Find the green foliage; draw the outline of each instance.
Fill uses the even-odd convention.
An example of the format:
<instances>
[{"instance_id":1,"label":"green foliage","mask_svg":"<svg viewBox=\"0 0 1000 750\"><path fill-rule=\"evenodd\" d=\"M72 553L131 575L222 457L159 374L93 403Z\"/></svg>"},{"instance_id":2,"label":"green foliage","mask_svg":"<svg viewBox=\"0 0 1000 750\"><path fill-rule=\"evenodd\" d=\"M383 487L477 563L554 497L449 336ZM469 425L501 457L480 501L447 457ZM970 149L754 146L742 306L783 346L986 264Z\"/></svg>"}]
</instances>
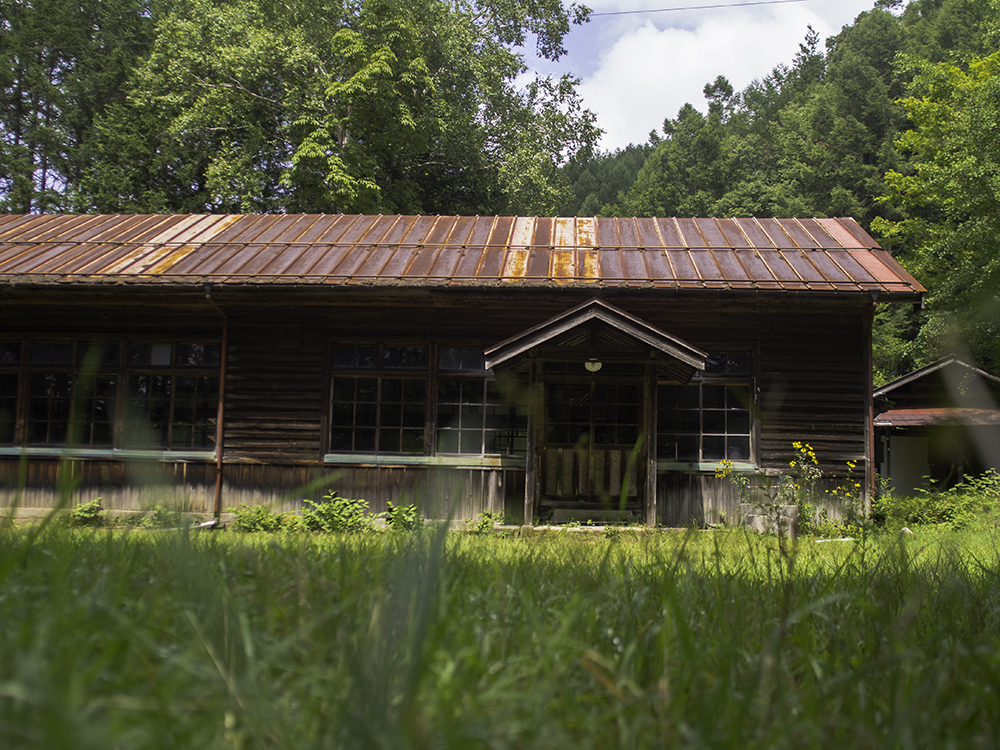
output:
<instances>
[{"instance_id":1,"label":"green foliage","mask_svg":"<svg viewBox=\"0 0 1000 750\"><path fill-rule=\"evenodd\" d=\"M319 503L306 499L301 514L289 512L276 514L268 506L249 506L242 503L239 509L229 508L236 518L231 526L233 531L245 533L267 533L308 531L326 533L349 533L376 530L375 519L384 519L386 529L393 531L413 531L423 527L424 520L415 504L396 506L388 502L386 511L375 516L369 515L369 503L364 500L338 497L336 491L330 490Z\"/></svg>"},{"instance_id":2,"label":"green foliage","mask_svg":"<svg viewBox=\"0 0 1000 750\"><path fill-rule=\"evenodd\" d=\"M899 18L879 7L860 15L855 23L827 41L826 55L820 51L818 34L810 28L792 66L777 66L770 75L737 93L723 76L704 87L709 110L704 115L689 104L664 123L664 136L614 210L626 215L731 216L855 216L866 226L877 213L887 210L876 202L883 189L883 172L899 164L891 142L904 123L903 110L894 102L901 92L901 80L891 62L906 41Z\"/></svg>"},{"instance_id":3,"label":"green foliage","mask_svg":"<svg viewBox=\"0 0 1000 750\"><path fill-rule=\"evenodd\" d=\"M174 529L185 525L184 513L177 509L158 504L152 504L144 512L127 517L124 523L126 527L145 529Z\"/></svg>"},{"instance_id":4,"label":"green foliage","mask_svg":"<svg viewBox=\"0 0 1000 750\"><path fill-rule=\"evenodd\" d=\"M421 528L424 524L424 518L415 504L411 504L396 506L390 501L387 501L387 509L382 515L385 521L387 528L393 531L413 531Z\"/></svg>"},{"instance_id":5,"label":"green foliage","mask_svg":"<svg viewBox=\"0 0 1000 750\"><path fill-rule=\"evenodd\" d=\"M874 515L879 524L890 529L896 529L902 526L941 525L954 530L969 528L993 528L1000 519L1000 475L994 470L990 470L979 476L967 478L962 482L946 490L921 490L913 496L900 497L890 494L884 494L877 498L874 505Z\"/></svg>"},{"instance_id":6,"label":"green foliage","mask_svg":"<svg viewBox=\"0 0 1000 750\"><path fill-rule=\"evenodd\" d=\"M352 499L339 497L336 491L330 490L318 503L307 499L303 503L309 507L301 511L302 523L306 530L330 533L370 531L373 527L373 521L369 513L369 503L362 499Z\"/></svg>"},{"instance_id":7,"label":"green foliage","mask_svg":"<svg viewBox=\"0 0 1000 750\"><path fill-rule=\"evenodd\" d=\"M485 534L493 531L495 524L503 524L506 520L503 512L482 511L474 520L470 521L469 531L474 534Z\"/></svg>"},{"instance_id":8,"label":"green foliage","mask_svg":"<svg viewBox=\"0 0 1000 750\"><path fill-rule=\"evenodd\" d=\"M662 532L617 536L535 533L523 539L457 534L298 536L259 539L251 535L111 533L98 536L50 527L45 534L7 527L0 534L0 746L86 749L116 747L579 747L883 747L994 746L1000 738L996 722L998 555L995 537L952 533L953 546L923 537L918 545L890 538L779 549L776 540L732 530L707 534Z\"/></svg>"},{"instance_id":9,"label":"green foliage","mask_svg":"<svg viewBox=\"0 0 1000 750\"><path fill-rule=\"evenodd\" d=\"M121 100L131 71L148 49L155 11L147 0L114 0L82 3L69 0L0 0L0 197L0 212L51 212L72 210L83 177L91 167L95 120L106 108Z\"/></svg>"},{"instance_id":10,"label":"green foliage","mask_svg":"<svg viewBox=\"0 0 1000 750\"><path fill-rule=\"evenodd\" d=\"M365 211L370 212L476 213L533 209L549 214L563 201L566 188L557 169L569 159L589 154L599 133L592 114L581 107L575 78L540 78L521 87L526 36L533 37L540 55L555 60L564 52L562 41L572 25L586 21L588 9L556 0L506 0L478 5L419 0L402 5L381 0L294 0L286 4L265 0L174 0L165 3L139 0L75 3L66 0L0 1L0 211L219 212Z\"/></svg>"},{"instance_id":11,"label":"green foliage","mask_svg":"<svg viewBox=\"0 0 1000 750\"><path fill-rule=\"evenodd\" d=\"M231 526L232 531L247 533L271 533L286 530L289 525L291 513L274 513L269 506L249 506L242 503L239 508L232 508L228 510L236 516Z\"/></svg>"},{"instance_id":12,"label":"green foliage","mask_svg":"<svg viewBox=\"0 0 1000 750\"><path fill-rule=\"evenodd\" d=\"M897 221L881 221L876 226L890 245L900 248L900 257L931 292L913 344L920 353L917 364L924 364L950 351L966 351L978 363L990 369L1000 368L1000 303L996 294L1000 286L1000 225L995 210L1000 191L1000 146L994 132L1000 119L1000 52L962 65L929 62L907 57L901 66L913 76L909 97L902 102L915 127L899 137L898 147L912 157L911 169L889 172L887 202L899 207L904 216Z\"/></svg>"},{"instance_id":13,"label":"green foliage","mask_svg":"<svg viewBox=\"0 0 1000 750\"><path fill-rule=\"evenodd\" d=\"M356 2L299 0L290 6L265 0L184 0L172 4L156 25L153 51L134 69L125 98L103 112L96 126L94 167L83 184L89 206L103 211L455 213L470 214L505 211L551 213L564 199L566 187L557 168L573 157L590 153L598 135L593 114L581 107L575 78L538 78L520 89L525 32L535 34L541 53L554 59L562 53L562 37L588 13L580 6L510 0L481 7L426 0L401 5L379 0Z\"/></svg>"},{"instance_id":14,"label":"green foliage","mask_svg":"<svg viewBox=\"0 0 1000 750\"><path fill-rule=\"evenodd\" d=\"M869 523L863 506L861 483L854 478L856 462L848 461L846 477L836 488L819 493L819 484L822 474L817 455L810 444L795 440L792 444L795 458L789 462L789 472L775 476L766 474L739 472L729 460L721 461L715 473L716 477L728 479L738 491L739 502L754 505L760 513L779 521L782 506L795 505L798 515L798 534L808 536L836 536L866 531ZM843 517L831 520L821 504L831 502L839 507Z\"/></svg>"},{"instance_id":15,"label":"green foliage","mask_svg":"<svg viewBox=\"0 0 1000 750\"><path fill-rule=\"evenodd\" d=\"M561 216L589 216L606 215L603 209L618 199L635 181L639 171L654 147L650 144L630 146L607 153L594 154L588 158L577 159L567 164L562 171L571 191L567 201L559 210Z\"/></svg>"},{"instance_id":16,"label":"green foliage","mask_svg":"<svg viewBox=\"0 0 1000 750\"><path fill-rule=\"evenodd\" d=\"M86 503L81 503L72 507L67 513L65 518L67 526L76 527L102 527L106 525L108 520L106 516L106 512L101 503L101 498L97 498Z\"/></svg>"}]
</instances>

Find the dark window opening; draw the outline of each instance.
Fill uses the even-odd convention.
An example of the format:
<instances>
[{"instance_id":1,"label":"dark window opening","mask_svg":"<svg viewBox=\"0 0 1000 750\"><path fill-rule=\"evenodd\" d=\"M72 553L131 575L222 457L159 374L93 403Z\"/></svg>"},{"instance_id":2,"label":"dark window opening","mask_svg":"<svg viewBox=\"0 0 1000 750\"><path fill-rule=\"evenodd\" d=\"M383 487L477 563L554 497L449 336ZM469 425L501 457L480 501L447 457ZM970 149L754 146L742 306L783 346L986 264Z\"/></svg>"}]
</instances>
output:
<instances>
[{"instance_id":1,"label":"dark window opening","mask_svg":"<svg viewBox=\"0 0 1000 750\"><path fill-rule=\"evenodd\" d=\"M27 348L25 394L19 394L19 374L12 371L21 359L20 345L0 343L0 443L42 446L72 445L132 449L211 449L214 444L219 388L218 370L221 357L221 345L212 343L164 342L135 343L125 348L120 341L30 341ZM23 435L17 436L17 415L22 408L24 417Z\"/></svg>"},{"instance_id":2,"label":"dark window opening","mask_svg":"<svg viewBox=\"0 0 1000 750\"><path fill-rule=\"evenodd\" d=\"M337 345L333 350L334 374L331 393L330 450L334 452L412 454L423 454L426 428L427 377L406 376L405 371L427 371L427 346Z\"/></svg>"},{"instance_id":3,"label":"dark window opening","mask_svg":"<svg viewBox=\"0 0 1000 750\"><path fill-rule=\"evenodd\" d=\"M658 458L681 462L717 462L725 459L736 462L752 461L751 437L752 433L751 407L752 399L749 353L716 352L709 355L704 376L687 386L660 385L658 395L657 436Z\"/></svg>"},{"instance_id":4,"label":"dark window opening","mask_svg":"<svg viewBox=\"0 0 1000 750\"><path fill-rule=\"evenodd\" d=\"M576 445L582 441L596 445L632 446L638 440L640 427L640 386L633 384L617 384L595 381L587 383L551 384L548 389L548 417L546 425L546 440L547 444Z\"/></svg>"},{"instance_id":5,"label":"dark window opening","mask_svg":"<svg viewBox=\"0 0 1000 750\"><path fill-rule=\"evenodd\" d=\"M481 348L439 347L436 353L437 369L427 377L430 349L422 346L338 345L333 348L333 373L331 393L330 452L389 454L424 454L428 434L432 437L429 450L440 455L509 455L525 452L527 439L527 410L509 399L486 369ZM436 401L436 413L428 415L427 405Z\"/></svg>"}]
</instances>

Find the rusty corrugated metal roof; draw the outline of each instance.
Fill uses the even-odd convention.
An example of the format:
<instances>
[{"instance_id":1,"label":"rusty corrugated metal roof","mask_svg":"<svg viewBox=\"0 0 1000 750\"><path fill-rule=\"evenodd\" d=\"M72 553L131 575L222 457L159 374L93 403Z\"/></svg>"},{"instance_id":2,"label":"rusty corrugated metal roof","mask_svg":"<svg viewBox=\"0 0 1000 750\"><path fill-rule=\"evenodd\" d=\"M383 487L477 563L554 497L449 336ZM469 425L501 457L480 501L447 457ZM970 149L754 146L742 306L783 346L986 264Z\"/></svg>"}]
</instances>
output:
<instances>
[{"instance_id":1,"label":"rusty corrugated metal roof","mask_svg":"<svg viewBox=\"0 0 1000 750\"><path fill-rule=\"evenodd\" d=\"M698 289L845 292L876 291L898 298L914 298L926 290L851 219L758 219L477 217L340 215L0 215L0 283L141 284L186 284L210 282L226 285L290 284L294 285L493 286L513 285L597 288L611 286Z\"/></svg>"},{"instance_id":2,"label":"rusty corrugated metal roof","mask_svg":"<svg viewBox=\"0 0 1000 750\"><path fill-rule=\"evenodd\" d=\"M950 366L954 366L960 368L968 373L996 383L1000 383L1000 377L963 360L953 353L920 369L911 372L874 390L873 395L876 399L890 397L894 391L915 381L941 371Z\"/></svg>"},{"instance_id":3,"label":"rusty corrugated metal roof","mask_svg":"<svg viewBox=\"0 0 1000 750\"><path fill-rule=\"evenodd\" d=\"M897 428L920 427L944 425L963 425L967 426L982 425L1000 425L1000 411L987 409L959 408L926 408L924 409L905 409L891 410L878 414L874 421L876 427L893 427Z\"/></svg>"}]
</instances>

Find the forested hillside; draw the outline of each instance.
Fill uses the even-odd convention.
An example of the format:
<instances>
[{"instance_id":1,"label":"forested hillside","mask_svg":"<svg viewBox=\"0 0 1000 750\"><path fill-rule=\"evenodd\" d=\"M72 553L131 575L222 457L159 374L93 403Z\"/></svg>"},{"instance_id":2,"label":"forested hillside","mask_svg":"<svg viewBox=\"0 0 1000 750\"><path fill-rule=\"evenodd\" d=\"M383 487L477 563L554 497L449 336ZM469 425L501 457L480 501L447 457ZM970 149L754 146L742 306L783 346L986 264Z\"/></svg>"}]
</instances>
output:
<instances>
[{"instance_id":1,"label":"forested hillside","mask_svg":"<svg viewBox=\"0 0 1000 750\"><path fill-rule=\"evenodd\" d=\"M823 45L810 28L794 60L738 93L723 76L705 86L707 114L686 104L646 146L649 152L634 181L599 208L601 216L852 216L861 222L931 290L924 311L895 306L878 308L875 348L877 379L889 379L955 350L994 371L1000 371L1000 51L1000 1L983 0L881 0ZM616 154L597 156L591 163L603 171L626 166L637 146ZM586 165L572 165L575 194L588 193ZM592 199L577 212L591 213Z\"/></svg>"},{"instance_id":2,"label":"forested hillside","mask_svg":"<svg viewBox=\"0 0 1000 750\"><path fill-rule=\"evenodd\" d=\"M570 159L588 154L598 135L593 114L582 108L573 79L538 79L523 88L514 84L525 68L521 47L529 38L547 59L561 56L563 38L587 11L559 0L501 0L472 4L430 0L95 0L0 0L0 211L68 211L262 212L275 211L472 213L553 213L567 201L567 183L558 168Z\"/></svg>"}]
</instances>

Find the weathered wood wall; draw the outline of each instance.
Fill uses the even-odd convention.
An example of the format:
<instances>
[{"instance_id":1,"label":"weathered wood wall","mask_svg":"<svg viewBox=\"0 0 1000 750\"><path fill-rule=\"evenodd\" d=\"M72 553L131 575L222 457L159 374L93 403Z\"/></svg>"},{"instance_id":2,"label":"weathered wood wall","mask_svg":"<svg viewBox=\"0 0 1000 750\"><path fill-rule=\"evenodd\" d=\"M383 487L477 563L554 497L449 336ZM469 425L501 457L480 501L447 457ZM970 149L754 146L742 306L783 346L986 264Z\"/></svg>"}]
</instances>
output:
<instances>
[{"instance_id":1,"label":"weathered wood wall","mask_svg":"<svg viewBox=\"0 0 1000 750\"><path fill-rule=\"evenodd\" d=\"M479 292L357 289L295 295L262 290L240 293L217 289L213 297L230 321L225 413L223 506L277 502L282 509L295 508L302 498L336 488L342 496L365 497L376 511L388 500L397 503L417 501L436 515L454 506L456 517L471 517L485 509L521 517L524 491L524 470L365 467L324 465L330 378L328 358L332 342L438 343L485 348L590 298L593 292L509 289ZM743 298L671 295L659 290L625 289L603 291L605 300L704 350L750 349L756 393L756 456L763 469L784 470L795 456L792 441L810 442L827 474L844 473L846 460L856 460L863 476L865 459L866 339L865 318L870 299L748 295ZM10 293L0 301L4 335L152 337L219 339L223 321L198 289L170 295L116 288L115 293L79 294L61 288L58 293ZM717 521L722 514L732 518L736 501L727 483L706 473L665 473L657 479L660 517L667 525ZM143 507L146 491L132 486L139 476L119 461L79 460L80 493L99 493L110 507ZM164 461L153 474L164 478L157 490L193 507L211 508L215 466L211 463ZM22 502L47 507L57 498L54 459L32 459ZM17 484L18 460L0 460L0 483L8 503Z\"/></svg>"},{"instance_id":2,"label":"weathered wood wall","mask_svg":"<svg viewBox=\"0 0 1000 750\"><path fill-rule=\"evenodd\" d=\"M99 498L103 507L109 510L144 510L157 505L199 513L212 513L215 479L215 464L206 462L147 461L120 461L93 459L60 460L52 458L32 458L29 462L13 458L2 458L0 462L0 506L16 505L28 508L51 508L88 502Z\"/></svg>"},{"instance_id":3,"label":"weathered wood wall","mask_svg":"<svg viewBox=\"0 0 1000 750\"><path fill-rule=\"evenodd\" d=\"M760 478L753 479L758 488L745 498L741 497L738 489L727 479L708 474L660 473L657 480L657 490L659 502L658 523L668 527L681 527L694 523L698 525L710 524L737 523L739 518L739 507L742 503L757 504L767 504L773 499L759 489ZM830 477L820 478L813 489L814 496L811 503L816 514L825 514L827 518L836 519L844 517L848 510L843 492L846 477ZM861 488L853 488L856 493Z\"/></svg>"},{"instance_id":4,"label":"weathered wood wall","mask_svg":"<svg viewBox=\"0 0 1000 750\"><path fill-rule=\"evenodd\" d=\"M305 499L317 501L332 489L340 496L366 499L373 513L384 511L390 501L396 506L415 503L424 515L433 518L471 519L483 512L498 513L515 522L523 515L524 470L431 468L427 467L388 468L334 467L323 465L285 465L234 464L225 466L224 509L248 505L268 505L276 512L300 510ZM209 462L133 462L86 459L63 460L37 458L23 462L13 459L0 460L0 504L34 508L52 508L100 499L106 510L145 510L156 505L199 513L211 513L214 505L215 465Z\"/></svg>"}]
</instances>

